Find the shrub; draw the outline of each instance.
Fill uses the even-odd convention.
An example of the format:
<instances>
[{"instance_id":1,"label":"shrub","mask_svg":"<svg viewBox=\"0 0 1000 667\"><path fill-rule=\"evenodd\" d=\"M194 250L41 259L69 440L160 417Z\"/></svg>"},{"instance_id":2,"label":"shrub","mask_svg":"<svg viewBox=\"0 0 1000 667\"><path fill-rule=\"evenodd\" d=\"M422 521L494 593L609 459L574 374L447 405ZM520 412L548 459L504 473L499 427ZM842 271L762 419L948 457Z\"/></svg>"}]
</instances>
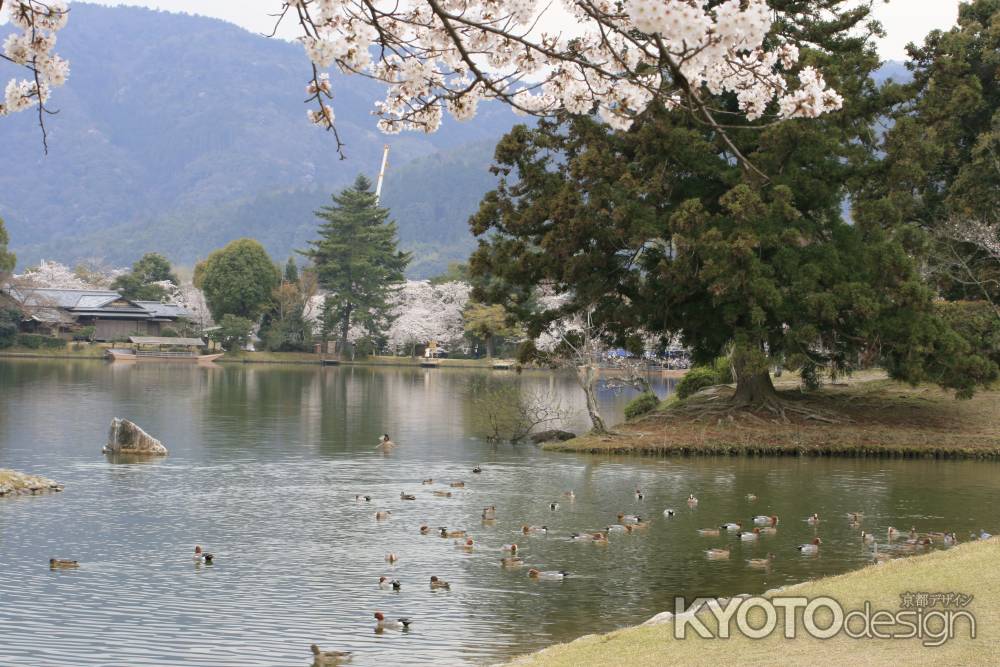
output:
<instances>
[{"instance_id":1,"label":"shrub","mask_svg":"<svg viewBox=\"0 0 1000 667\"><path fill-rule=\"evenodd\" d=\"M678 398L684 399L705 388L713 385L720 384L718 375L715 369L711 367L702 366L693 368L687 372L676 386L676 391Z\"/></svg>"},{"instance_id":2,"label":"shrub","mask_svg":"<svg viewBox=\"0 0 1000 667\"><path fill-rule=\"evenodd\" d=\"M65 347L65 341L61 339L53 337L36 334L18 334L16 338L16 344L31 349L38 349L43 348L56 349Z\"/></svg>"},{"instance_id":3,"label":"shrub","mask_svg":"<svg viewBox=\"0 0 1000 667\"><path fill-rule=\"evenodd\" d=\"M21 315L17 310L10 308L2 308L0 311L0 348L8 347L14 344L17 336L19 323L21 319Z\"/></svg>"},{"instance_id":4,"label":"shrub","mask_svg":"<svg viewBox=\"0 0 1000 667\"><path fill-rule=\"evenodd\" d=\"M730 384L734 382L734 378L732 372L732 368L730 360L728 356L723 356L715 359L712 364L711 368L715 371L717 378L717 384Z\"/></svg>"},{"instance_id":5,"label":"shrub","mask_svg":"<svg viewBox=\"0 0 1000 667\"><path fill-rule=\"evenodd\" d=\"M72 335L72 341L87 341L91 340L97 329L93 326L84 326L75 330Z\"/></svg>"},{"instance_id":6,"label":"shrub","mask_svg":"<svg viewBox=\"0 0 1000 667\"><path fill-rule=\"evenodd\" d=\"M179 337L180 335L178 331L174 328L169 326L165 326L161 328L160 335L162 337Z\"/></svg>"},{"instance_id":7,"label":"shrub","mask_svg":"<svg viewBox=\"0 0 1000 667\"><path fill-rule=\"evenodd\" d=\"M660 402L657 396L651 392L644 392L629 402L624 409L624 414L627 419L633 419L637 417L648 413L656 409Z\"/></svg>"}]
</instances>

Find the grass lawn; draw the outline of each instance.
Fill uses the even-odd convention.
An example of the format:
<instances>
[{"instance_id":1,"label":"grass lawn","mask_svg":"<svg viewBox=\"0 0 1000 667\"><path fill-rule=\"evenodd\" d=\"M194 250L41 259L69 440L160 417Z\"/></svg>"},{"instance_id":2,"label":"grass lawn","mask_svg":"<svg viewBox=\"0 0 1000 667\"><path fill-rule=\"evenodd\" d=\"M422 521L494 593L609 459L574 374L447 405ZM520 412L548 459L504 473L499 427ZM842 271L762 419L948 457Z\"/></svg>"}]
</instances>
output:
<instances>
[{"instance_id":1,"label":"grass lawn","mask_svg":"<svg viewBox=\"0 0 1000 667\"><path fill-rule=\"evenodd\" d=\"M797 409L783 418L767 412L751 413L727 410L726 403L733 390L729 387L712 388L681 401L668 399L658 410L615 428L613 434L604 436L588 435L564 442L546 444L546 449L598 453L750 455L814 455L1000 458L1000 389L980 390L972 400L956 400L953 395L929 385L911 386L890 381L880 373L865 372L843 382L827 385L815 392L801 392L797 387L797 378L786 377L775 382L781 396Z\"/></svg>"},{"instance_id":2,"label":"grass lawn","mask_svg":"<svg viewBox=\"0 0 1000 667\"><path fill-rule=\"evenodd\" d=\"M518 659L512 665L538 667L583 667L591 665L614 665L624 667L672 665L873 665L1000 665L1000 569L995 565L1000 557L1000 540L964 544L952 549L875 565L842 575L796 585L780 591L779 596L832 596L847 612L863 608L864 601L871 601L873 610L899 611L903 592L949 592L971 594L975 598L966 608L976 617L976 639L970 639L966 620L956 624L956 637L937 647L924 647L919 639L852 639L841 634L824 641L803 636L800 614L795 640L782 637L783 617L778 617L778 631L763 640L751 640L736 633L729 639L702 639L690 631L684 640L674 639L673 621L620 630L604 635L592 635ZM701 614L707 627L716 628L713 616L707 612Z\"/></svg>"}]
</instances>

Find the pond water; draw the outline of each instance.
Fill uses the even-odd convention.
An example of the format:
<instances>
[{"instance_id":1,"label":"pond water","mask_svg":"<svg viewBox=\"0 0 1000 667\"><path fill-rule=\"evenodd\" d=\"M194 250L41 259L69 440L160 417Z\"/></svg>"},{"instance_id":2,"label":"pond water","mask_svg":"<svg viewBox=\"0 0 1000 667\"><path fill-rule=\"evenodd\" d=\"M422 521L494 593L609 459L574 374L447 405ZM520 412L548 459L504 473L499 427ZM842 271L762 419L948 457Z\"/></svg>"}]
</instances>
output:
<instances>
[{"instance_id":1,"label":"pond water","mask_svg":"<svg viewBox=\"0 0 1000 667\"><path fill-rule=\"evenodd\" d=\"M109 365L102 362L2 361L0 365L0 466L51 476L67 485L62 495L0 499L0 665L308 665L310 644L355 652L354 664L488 664L575 637L639 622L673 606L673 598L754 592L858 567L869 560L845 512L864 511L862 527L884 537L887 526L959 533L992 527L1000 483L994 464L966 462L784 459L652 459L548 454L530 445L493 447L481 436L467 387L482 372L436 369L256 366ZM168 445L170 456L150 463L113 463L99 453L113 416L131 418ZM586 416L573 378L539 374L491 376L554 397L576 410L569 426L581 429ZM695 529L749 519L756 514L779 515L778 534L750 543L698 536ZM632 536L613 536L607 548L568 540L570 533L612 524L618 511L650 517L650 529ZM501 545L517 541L527 565L571 573L563 582L530 581L525 570L500 568ZM476 542L471 554L436 536L418 534L422 524L466 529ZM374 611L414 619L410 632L374 633ZM605 392L600 397L611 421L619 419L628 395ZM824 538L819 557L801 557L794 547L818 534ZM400 446L388 457L373 451L378 436L386 430ZM217 555L213 566L196 566L190 555L196 543ZM79 559L79 570L50 572L49 557ZM707 561L704 549L731 544L731 560ZM777 554L771 570L752 570L745 559ZM528 537L518 533L522 524L547 525L548 535ZM400 579L400 592L378 588L381 574ZM467 483L449 498L432 495L458 479ZM451 582L450 591L430 591L431 574ZM497 522L484 526L481 510L496 504ZM694 510L683 502L690 492L701 500ZM803 520L814 511L822 518L817 528ZM391 510L391 519L376 522L375 510ZM394 567L384 561L388 551L400 555ZM655 387L662 395L670 389L661 378ZM662 515L668 506L679 511L671 520ZM576 500L560 498L570 488Z\"/></svg>"}]
</instances>

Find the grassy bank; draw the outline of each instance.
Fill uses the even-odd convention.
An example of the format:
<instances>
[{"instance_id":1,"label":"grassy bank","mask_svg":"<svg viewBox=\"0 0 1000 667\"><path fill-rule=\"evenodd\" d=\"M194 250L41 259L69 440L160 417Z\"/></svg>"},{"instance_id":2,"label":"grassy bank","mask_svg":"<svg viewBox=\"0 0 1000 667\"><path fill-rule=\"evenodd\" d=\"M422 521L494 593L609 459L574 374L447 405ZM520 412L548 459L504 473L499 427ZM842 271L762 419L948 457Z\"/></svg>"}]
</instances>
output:
<instances>
[{"instance_id":1,"label":"grassy bank","mask_svg":"<svg viewBox=\"0 0 1000 667\"><path fill-rule=\"evenodd\" d=\"M702 639L690 631L684 640L674 639L673 621L621 630L604 635L592 635L516 660L513 664L528 667L577 667L585 665L613 665L635 667L673 664L694 665L745 664L762 665L794 665L841 664L864 665L899 664L999 664L1000 655L1000 571L994 566L1000 556L1000 540L964 544L952 549L867 567L850 573L793 586L776 593L781 596L832 596L846 611L863 608L865 601L871 601L873 610L899 611L903 592L952 592L975 596L967 608L976 618L977 637L970 640L965 620L956 625L956 637L937 647L924 647L919 639L852 639L842 634L826 640L807 638L803 632L800 612L794 639L783 639L781 618L778 630L763 640L750 640L736 633L728 640ZM714 617L706 611L700 616L708 628L716 628Z\"/></svg>"},{"instance_id":2,"label":"grassy bank","mask_svg":"<svg viewBox=\"0 0 1000 667\"><path fill-rule=\"evenodd\" d=\"M56 359L74 359L78 358L91 359L99 359L104 357L107 347L82 343L70 343L63 347L53 348L43 347L31 348L16 346L0 349L0 357L29 358Z\"/></svg>"},{"instance_id":3,"label":"grassy bank","mask_svg":"<svg viewBox=\"0 0 1000 667\"><path fill-rule=\"evenodd\" d=\"M750 413L728 409L727 402L733 391L728 387L713 388L682 401L667 401L653 412L615 428L613 434L604 436L586 435L566 442L546 444L546 449L596 453L674 455L790 455L968 458L1000 458L1000 389L979 391L972 400L962 401L935 387L898 384L877 373L865 373L837 385L828 385L815 392L800 392L795 378L776 383L781 397L796 409L781 416L765 412Z\"/></svg>"},{"instance_id":4,"label":"grassy bank","mask_svg":"<svg viewBox=\"0 0 1000 667\"><path fill-rule=\"evenodd\" d=\"M318 364L322 363L321 357L315 353L294 352L241 351L228 353L216 363L223 363ZM370 356L352 360L348 359L339 361L339 365L388 366L420 367L423 359L419 358L388 356ZM436 364L443 368L491 368L494 360L480 359L439 359Z\"/></svg>"},{"instance_id":5,"label":"grassy bank","mask_svg":"<svg viewBox=\"0 0 1000 667\"><path fill-rule=\"evenodd\" d=\"M23 473L9 469L0 469L0 497L6 496L55 492L63 491L63 487L59 482L40 476Z\"/></svg>"}]
</instances>

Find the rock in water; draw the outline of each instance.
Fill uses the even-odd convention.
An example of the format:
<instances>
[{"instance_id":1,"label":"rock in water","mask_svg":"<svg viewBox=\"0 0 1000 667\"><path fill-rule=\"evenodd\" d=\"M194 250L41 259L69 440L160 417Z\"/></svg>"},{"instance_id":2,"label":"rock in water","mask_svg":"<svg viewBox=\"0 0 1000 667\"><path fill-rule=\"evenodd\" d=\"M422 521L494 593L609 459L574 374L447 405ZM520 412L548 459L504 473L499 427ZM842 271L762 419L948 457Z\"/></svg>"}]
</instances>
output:
<instances>
[{"instance_id":1,"label":"rock in water","mask_svg":"<svg viewBox=\"0 0 1000 667\"><path fill-rule=\"evenodd\" d=\"M530 435L530 438L534 443L539 444L544 442L563 441L571 439L576 437L576 435L567 431L555 429L544 431Z\"/></svg>"},{"instance_id":2,"label":"rock in water","mask_svg":"<svg viewBox=\"0 0 1000 667\"><path fill-rule=\"evenodd\" d=\"M114 418L109 429L108 443L101 452L108 454L167 455L168 451L160 441L150 436L137 425L126 419Z\"/></svg>"},{"instance_id":3,"label":"rock in water","mask_svg":"<svg viewBox=\"0 0 1000 667\"><path fill-rule=\"evenodd\" d=\"M34 495L51 492L59 492L63 490L63 485L45 477L27 474L7 469L0 469L0 497L29 494Z\"/></svg>"}]
</instances>

